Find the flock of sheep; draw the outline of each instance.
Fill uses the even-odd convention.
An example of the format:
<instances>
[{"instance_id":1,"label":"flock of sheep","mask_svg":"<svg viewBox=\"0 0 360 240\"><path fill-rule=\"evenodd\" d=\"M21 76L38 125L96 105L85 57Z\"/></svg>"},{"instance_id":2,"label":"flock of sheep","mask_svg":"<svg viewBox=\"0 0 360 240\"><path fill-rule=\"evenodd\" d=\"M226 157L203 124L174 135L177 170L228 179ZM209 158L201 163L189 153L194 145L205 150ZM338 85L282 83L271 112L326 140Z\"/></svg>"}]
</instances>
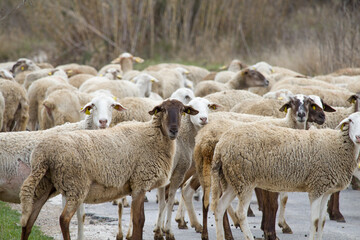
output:
<instances>
[{"instance_id":1,"label":"flock of sheep","mask_svg":"<svg viewBox=\"0 0 360 240\"><path fill-rule=\"evenodd\" d=\"M49 198L59 194L63 195L63 211L60 217L60 224L64 240L70 239L69 226L71 218L77 211L79 240L86 239L83 228L85 213L83 203L98 203L115 200L119 209L119 225L117 240L123 239L121 217L127 194L132 197L130 225L126 239L141 239L145 220L144 209L145 192L157 188L158 192L159 213L154 232L154 239L176 239L170 227L176 190L182 187L182 198L175 218L179 228L186 228L184 213L188 211L191 227L201 234L201 239L208 239L207 216L210 206L215 214L217 239L232 239L227 212L236 226L240 227L246 239L254 240L247 221L247 216L253 214L249 204L254 189L263 215L261 226L265 239L276 239L275 222L279 194L281 199L278 223L285 233L292 233L291 227L285 221L286 192L308 192L311 210L310 239L321 239L327 210L332 220L345 221L339 209L339 191L347 187L353 176L360 177L358 159L360 147L360 118L359 107L360 69L354 68L341 69L328 75L309 77L285 68L272 66L263 61L249 67L235 58L225 71L212 72L200 67L168 63L151 66L142 71L133 70L133 63L145 61L128 53L124 53L99 70L90 66L71 63L55 67L47 63L36 63L24 57L15 62L0 63L0 201L21 203L22 239L27 239L42 207ZM194 193L201 185L203 189L203 223L197 219L192 202ZM238 206L234 210L230 203L238 197ZM325 206L331 194L331 201Z\"/></svg>"}]
</instances>

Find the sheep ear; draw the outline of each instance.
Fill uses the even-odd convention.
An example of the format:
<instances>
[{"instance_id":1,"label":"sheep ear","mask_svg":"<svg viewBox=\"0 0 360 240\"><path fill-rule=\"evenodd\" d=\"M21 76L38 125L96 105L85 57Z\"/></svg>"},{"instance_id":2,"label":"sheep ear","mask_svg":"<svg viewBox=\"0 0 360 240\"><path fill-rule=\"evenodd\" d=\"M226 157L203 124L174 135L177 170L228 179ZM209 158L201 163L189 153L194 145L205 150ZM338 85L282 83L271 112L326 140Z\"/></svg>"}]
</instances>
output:
<instances>
[{"instance_id":1,"label":"sheep ear","mask_svg":"<svg viewBox=\"0 0 360 240\"><path fill-rule=\"evenodd\" d=\"M287 111L290 106L289 102L285 104L279 109L279 111L287 113Z\"/></svg>"},{"instance_id":2,"label":"sheep ear","mask_svg":"<svg viewBox=\"0 0 360 240\"><path fill-rule=\"evenodd\" d=\"M118 74L116 75L117 79L122 79L122 75Z\"/></svg>"},{"instance_id":3,"label":"sheep ear","mask_svg":"<svg viewBox=\"0 0 360 240\"><path fill-rule=\"evenodd\" d=\"M209 109L214 110L218 110L216 109L223 107L221 105L215 104L210 104L208 105Z\"/></svg>"},{"instance_id":4,"label":"sheep ear","mask_svg":"<svg viewBox=\"0 0 360 240\"><path fill-rule=\"evenodd\" d=\"M353 96L349 96L351 97L347 99L347 101L353 104L355 104L357 99L357 95L351 95Z\"/></svg>"},{"instance_id":5,"label":"sheep ear","mask_svg":"<svg viewBox=\"0 0 360 240\"><path fill-rule=\"evenodd\" d=\"M348 126L348 125L350 121L350 119L348 118L345 119L340 122L340 124L334 129L340 129L341 131L348 130L343 128L347 126Z\"/></svg>"},{"instance_id":6,"label":"sheep ear","mask_svg":"<svg viewBox=\"0 0 360 240\"><path fill-rule=\"evenodd\" d=\"M333 108L329 105L323 102L322 101L323 106L323 110L326 112L334 112L337 110Z\"/></svg>"},{"instance_id":7,"label":"sheep ear","mask_svg":"<svg viewBox=\"0 0 360 240\"><path fill-rule=\"evenodd\" d=\"M157 113L162 111L162 110L160 106L156 106L155 108L154 106L154 109L150 111L149 112L150 115L156 115Z\"/></svg>"},{"instance_id":8,"label":"sheep ear","mask_svg":"<svg viewBox=\"0 0 360 240\"><path fill-rule=\"evenodd\" d=\"M143 63L144 61L145 60L139 57L134 57L133 60L138 63Z\"/></svg>"},{"instance_id":9,"label":"sheep ear","mask_svg":"<svg viewBox=\"0 0 360 240\"><path fill-rule=\"evenodd\" d=\"M151 80L149 80L153 83L156 82L157 83L160 81L155 78L151 78Z\"/></svg>"},{"instance_id":10,"label":"sheep ear","mask_svg":"<svg viewBox=\"0 0 360 240\"><path fill-rule=\"evenodd\" d=\"M183 112L190 115L195 115L199 113L199 111L198 111L193 108L189 106L185 106Z\"/></svg>"},{"instance_id":11,"label":"sheep ear","mask_svg":"<svg viewBox=\"0 0 360 240\"><path fill-rule=\"evenodd\" d=\"M91 103L86 104L83 108L81 108L80 112L82 112L86 114L86 115L90 115L91 113L90 111L93 107L93 103L89 102Z\"/></svg>"},{"instance_id":12,"label":"sheep ear","mask_svg":"<svg viewBox=\"0 0 360 240\"><path fill-rule=\"evenodd\" d=\"M114 64L120 63L121 57L120 59L119 57L115 59L110 62Z\"/></svg>"},{"instance_id":13,"label":"sheep ear","mask_svg":"<svg viewBox=\"0 0 360 240\"><path fill-rule=\"evenodd\" d=\"M116 103L112 104L112 106L115 110L120 111L127 110L127 108L123 107L120 103L114 102Z\"/></svg>"}]
</instances>

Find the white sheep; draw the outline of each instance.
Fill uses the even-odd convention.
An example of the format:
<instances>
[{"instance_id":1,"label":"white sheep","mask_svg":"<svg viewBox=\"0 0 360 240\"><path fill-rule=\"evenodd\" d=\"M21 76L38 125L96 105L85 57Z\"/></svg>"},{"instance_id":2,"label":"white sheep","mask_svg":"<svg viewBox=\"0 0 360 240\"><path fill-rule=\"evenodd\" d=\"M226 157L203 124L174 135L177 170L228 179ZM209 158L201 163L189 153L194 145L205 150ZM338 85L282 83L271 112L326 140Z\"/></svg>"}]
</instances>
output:
<instances>
[{"instance_id":1,"label":"white sheep","mask_svg":"<svg viewBox=\"0 0 360 240\"><path fill-rule=\"evenodd\" d=\"M154 231L155 232L154 239L163 239L163 231L165 234L167 239L175 239L171 229L171 220L176 190L177 190L183 181L185 173L190 167L192 163L192 156L195 143L195 136L200 129L208 123L208 116L209 110L214 110L219 106L205 99L196 97L187 104L200 112L196 116L188 115L183 117L178 137L176 141L176 151L173 164L169 187L167 202L165 202L165 187L159 188L158 189L159 210L157 222ZM165 225L164 229L161 228Z\"/></svg>"},{"instance_id":2,"label":"white sheep","mask_svg":"<svg viewBox=\"0 0 360 240\"><path fill-rule=\"evenodd\" d=\"M36 144L40 142L43 137L54 133L78 130L83 129L96 129L108 127L111 122L112 116L112 109L116 109L117 111L121 111L125 109L122 105L115 101L111 95L104 95L104 93L97 93L99 94L83 107L82 112L86 114L86 118L79 122L73 123L69 123L46 130L42 131L22 132L4 133L0 135L0 145L4 151L0 152L0 200L15 203L20 203L19 193L21 185L25 179L30 173L30 155ZM78 213L78 239L84 239L83 232L83 222L85 214L83 207L80 207Z\"/></svg>"},{"instance_id":3,"label":"white sheep","mask_svg":"<svg viewBox=\"0 0 360 240\"><path fill-rule=\"evenodd\" d=\"M219 82L211 81L203 81L196 85L194 92L195 96L202 97L212 93L226 90L235 89L245 89L251 87L260 86L264 87L268 86L269 82L259 71L253 70L247 68L239 72L230 80L224 84Z\"/></svg>"},{"instance_id":4,"label":"white sheep","mask_svg":"<svg viewBox=\"0 0 360 240\"><path fill-rule=\"evenodd\" d=\"M223 215L226 209L234 198L238 197L240 206L237 212L240 222L240 226L244 234L245 238L253 240L247 221L246 211L249 205L253 189L257 187L276 192L283 191L293 191L308 192L310 201L311 213L310 235L309 239L321 239L325 222L326 203L330 194L345 188L349 185L353 173L358 166L358 159L360 147L360 113L353 113L339 124L337 130L325 129L303 131L273 126L258 124L240 124L223 134L215 148L212 170L212 208L215 213L215 217L217 233L217 239L223 239ZM220 199L220 188L224 190Z\"/></svg>"},{"instance_id":5,"label":"white sheep","mask_svg":"<svg viewBox=\"0 0 360 240\"><path fill-rule=\"evenodd\" d=\"M37 80L31 84L27 92L27 97L29 100L29 115L28 128L33 131L38 129L41 112L41 108L39 107L45 98L47 94L50 94L49 88L56 86L62 88L75 88L67 83L63 78L56 76L50 76L43 78ZM55 90L55 88L52 89Z\"/></svg>"},{"instance_id":6,"label":"white sheep","mask_svg":"<svg viewBox=\"0 0 360 240\"><path fill-rule=\"evenodd\" d=\"M29 118L29 107L28 100L25 89L18 83L14 81L4 80L0 80L0 90L3 96L5 104L5 108L3 114L3 123L1 131L5 132L12 131L22 131L26 130L26 128Z\"/></svg>"},{"instance_id":7,"label":"white sheep","mask_svg":"<svg viewBox=\"0 0 360 240\"><path fill-rule=\"evenodd\" d=\"M28 90L31 84L35 81L42 78L50 76L55 76L60 77L65 81L63 82L67 82L68 78L66 74L62 69L46 68L47 69L42 69L34 71L26 75L24 83L23 82L23 87L27 90Z\"/></svg>"},{"instance_id":8,"label":"white sheep","mask_svg":"<svg viewBox=\"0 0 360 240\"><path fill-rule=\"evenodd\" d=\"M185 87L190 89L193 90L194 86L193 82L187 78L190 73L188 70L182 67L176 67L175 70L179 72L183 77L184 85Z\"/></svg>"},{"instance_id":9,"label":"white sheep","mask_svg":"<svg viewBox=\"0 0 360 240\"><path fill-rule=\"evenodd\" d=\"M198 112L176 100L167 100L148 113L154 117L150 122L129 122L101 131L77 131L58 134L43 138L33 151L31 156L32 170L30 175L23 183L20 194L22 209L21 224L23 228L22 236L27 239L37 215L45 202L54 192L64 194L67 203L60 217L60 224L64 239L70 239L69 228L70 221L78 206L82 203L96 203L108 201L130 194L133 200L131 208L133 213L133 232L132 239L142 239L142 230L145 219L143 202L146 191L163 186L167 184L171 173L172 164L176 146L175 142L181 122L181 112L194 115ZM56 172L56 176L49 181L44 178L47 171L52 175Z\"/></svg>"}]
</instances>

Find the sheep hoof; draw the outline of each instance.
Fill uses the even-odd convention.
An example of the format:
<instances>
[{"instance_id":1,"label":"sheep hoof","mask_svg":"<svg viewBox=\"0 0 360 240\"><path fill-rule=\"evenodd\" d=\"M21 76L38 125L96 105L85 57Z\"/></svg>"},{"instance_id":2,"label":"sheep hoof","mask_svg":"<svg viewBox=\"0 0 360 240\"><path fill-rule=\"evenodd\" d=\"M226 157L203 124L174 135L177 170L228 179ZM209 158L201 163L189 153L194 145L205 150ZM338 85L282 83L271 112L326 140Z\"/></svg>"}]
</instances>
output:
<instances>
[{"instance_id":1,"label":"sheep hoof","mask_svg":"<svg viewBox=\"0 0 360 240\"><path fill-rule=\"evenodd\" d=\"M123 240L123 235L118 233L116 237L116 240Z\"/></svg>"},{"instance_id":2,"label":"sheep hoof","mask_svg":"<svg viewBox=\"0 0 360 240\"><path fill-rule=\"evenodd\" d=\"M281 229L282 227L282 232L286 234L293 234L292 230L288 225L287 223L281 224L280 222L278 225Z\"/></svg>"},{"instance_id":3,"label":"sheep hoof","mask_svg":"<svg viewBox=\"0 0 360 240\"><path fill-rule=\"evenodd\" d=\"M127 240L131 240L132 238L132 236L126 236L126 238Z\"/></svg>"},{"instance_id":4,"label":"sheep hoof","mask_svg":"<svg viewBox=\"0 0 360 240\"><path fill-rule=\"evenodd\" d=\"M145 195L144 202L149 202L148 197L147 199L147 195L146 197Z\"/></svg>"},{"instance_id":5,"label":"sheep hoof","mask_svg":"<svg viewBox=\"0 0 360 240\"><path fill-rule=\"evenodd\" d=\"M264 231L264 240L279 240L279 238L277 237L275 232L271 232L265 233Z\"/></svg>"},{"instance_id":6,"label":"sheep hoof","mask_svg":"<svg viewBox=\"0 0 360 240\"><path fill-rule=\"evenodd\" d=\"M209 234L205 233L201 235L201 239L204 240L208 240L208 235Z\"/></svg>"},{"instance_id":7,"label":"sheep hoof","mask_svg":"<svg viewBox=\"0 0 360 240\"><path fill-rule=\"evenodd\" d=\"M171 233L166 233L166 240L175 240L175 238L173 234Z\"/></svg>"},{"instance_id":8,"label":"sheep hoof","mask_svg":"<svg viewBox=\"0 0 360 240\"><path fill-rule=\"evenodd\" d=\"M154 232L155 233L154 236L154 240L163 240L164 238L163 239L163 234L161 230L162 229L155 229Z\"/></svg>"},{"instance_id":9,"label":"sheep hoof","mask_svg":"<svg viewBox=\"0 0 360 240\"><path fill-rule=\"evenodd\" d=\"M118 205L118 204L117 200L113 200L115 201L112 201L112 205Z\"/></svg>"},{"instance_id":10,"label":"sheep hoof","mask_svg":"<svg viewBox=\"0 0 360 240\"><path fill-rule=\"evenodd\" d=\"M201 233L203 229L202 225L198 224L200 225L192 226L194 227L196 232L199 233Z\"/></svg>"},{"instance_id":11,"label":"sheep hoof","mask_svg":"<svg viewBox=\"0 0 360 240\"><path fill-rule=\"evenodd\" d=\"M340 212L336 213L331 213L328 211L329 212L329 216L330 220L333 220L339 222L346 222L343 216Z\"/></svg>"},{"instance_id":12,"label":"sheep hoof","mask_svg":"<svg viewBox=\"0 0 360 240\"><path fill-rule=\"evenodd\" d=\"M175 219L175 220L178 224L178 228L181 229L188 229L188 228L185 221L183 220L185 219Z\"/></svg>"}]
</instances>

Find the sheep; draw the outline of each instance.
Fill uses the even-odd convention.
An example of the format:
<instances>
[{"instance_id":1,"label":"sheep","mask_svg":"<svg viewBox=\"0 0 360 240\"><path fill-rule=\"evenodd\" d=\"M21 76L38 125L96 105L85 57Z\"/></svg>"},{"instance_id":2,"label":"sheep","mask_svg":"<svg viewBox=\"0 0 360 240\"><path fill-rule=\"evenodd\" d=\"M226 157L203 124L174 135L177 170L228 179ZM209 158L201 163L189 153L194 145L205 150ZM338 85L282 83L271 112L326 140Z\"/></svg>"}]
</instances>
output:
<instances>
[{"instance_id":1,"label":"sheep","mask_svg":"<svg viewBox=\"0 0 360 240\"><path fill-rule=\"evenodd\" d=\"M99 76L103 76L109 68L117 69L122 75L123 73L121 66L122 65L116 64L108 64L104 66L99 70L98 75Z\"/></svg>"},{"instance_id":2,"label":"sheep","mask_svg":"<svg viewBox=\"0 0 360 240\"><path fill-rule=\"evenodd\" d=\"M229 65L227 71L221 71L216 74L213 80L217 82L224 83L228 82L236 73L246 67L244 65L240 60L236 59L234 59Z\"/></svg>"},{"instance_id":3,"label":"sheep","mask_svg":"<svg viewBox=\"0 0 360 240\"><path fill-rule=\"evenodd\" d=\"M270 82L259 72L255 70L248 69L244 69L236 74L231 80L224 84L218 82L212 81L203 81L195 86L195 96L202 97L212 93L232 89L243 89L256 86L261 86L266 87Z\"/></svg>"},{"instance_id":4,"label":"sheep","mask_svg":"<svg viewBox=\"0 0 360 240\"><path fill-rule=\"evenodd\" d=\"M339 69L330 74L331 75L337 76L340 75L352 76L356 75L360 75L360 68L341 68L343 69Z\"/></svg>"},{"instance_id":5,"label":"sheep","mask_svg":"<svg viewBox=\"0 0 360 240\"><path fill-rule=\"evenodd\" d=\"M204 192L203 220L204 222L202 234L203 239L207 239L207 211L209 203L210 181L210 172L214 149L222 133L226 131L238 121L245 122L261 121L267 124L272 124L292 128L303 129L307 128L308 122L312 122L314 121L320 124L325 121L325 115L322 109L311 99L302 95L298 95L290 98L289 102L285 103L280 109L280 111L286 111L287 115L282 119L277 119L266 117L251 115L220 112L211 114L209 116L210 123L202 129L199 132L195 139L194 160L196 164L196 171L198 174L200 182ZM195 217L191 217L190 221L193 226L200 225ZM184 201L188 210L192 204L191 197ZM189 216L195 216L194 214L189 212Z\"/></svg>"},{"instance_id":6,"label":"sheep","mask_svg":"<svg viewBox=\"0 0 360 240\"><path fill-rule=\"evenodd\" d=\"M14 81L4 80L0 80L0 90L2 93L5 103L5 109L3 115L3 123L1 131L3 132L14 131L22 131L26 130L26 128L29 118L29 107L28 100L25 89L18 83Z\"/></svg>"},{"instance_id":7,"label":"sheep","mask_svg":"<svg viewBox=\"0 0 360 240\"><path fill-rule=\"evenodd\" d=\"M25 80L27 74L31 73L31 72L36 70L40 70L40 69L32 60L24 58L21 58L17 60L17 61L13 66L11 70L15 79L19 84L23 84Z\"/></svg>"},{"instance_id":8,"label":"sheep","mask_svg":"<svg viewBox=\"0 0 360 240\"><path fill-rule=\"evenodd\" d=\"M328 104L332 106L339 107L350 107L350 103L346 100L355 93L348 91L346 89L339 91L340 90L335 90L329 89L331 90L320 88L322 87L310 86L305 86L283 85L284 88L289 90L290 91L294 94L316 95L322 98Z\"/></svg>"},{"instance_id":9,"label":"sheep","mask_svg":"<svg viewBox=\"0 0 360 240\"><path fill-rule=\"evenodd\" d=\"M37 129L38 129L39 121L41 112L40 111L40 105L45 98L46 94L50 94L49 88L53 86L55 86L63 88L75 88L70 85L69 84L64 82L63 78L55 76L50 76L52 77L47 77L40 79L39 79L31 84L28 90L27 95L27 96L29 100L29 115L28 128L33 131ZM53 90L55 90L54 87Z\"/></svg>"},{"instance_id":10,"label":"sheep","mask_svg":"<svg viewBox=\"0 0 360 240\"><path fill-rule=\"evenodd\" d=\"M68 79L68 78L65 72L61 69L53 69L45 68L47 69L42 69L34 71L26 75L25 80L23 84L23 87L27 90L33 82L39 79L49 76L56 76L61 77L64 81L64 83L66 83Z\"/></svg>"},{"instance_id":11,"label":"sheep","mask_svg":"<svg viewBox=\"0 0 360 240\"><path fill-rule=\"evenodd\" d=\"M191 100L195 98L194 94L192 90L188 88L180 88L171 94L170 98L179 100L180 101L184 104L188 104Z\"/></svg>"},{"instance_id":12,"label":"sheep","mask_svg":"<svg viewBox=\"0 0 360 240\"><path fill-rule=\"evenodd\" d=\"M152 87L152 91L158 94L163 98L169 98L173 92L177 90L179 88L185 87L186 79L176 68L172 69L165 68L158 71L146 71L146 73L152 76L159 81L155 83L154 83Z\"/></svg>"},{"instance_id":13,"label":"sheep","mask_svg":"<svg viewBox=\"0 0 360 240\"><path fill-rule=\"evenodd\" d=\"M253 188L258 187L272 191L293 191L308 192L310 201L311 215L310 234L309 239L322 239L323 228L325 223L325 204L330 194L339 190L343 189L349 185L352 175L358 165L360 126L360 113L354 113L339 123L337 130L325 129L302 131L274 126L249 123L250 124L240 124L223 134L215 148L212 169L212 189L213 193L211 207L215 214L217 239L223 239L222 217L226 209L234 198L238 197L240 205L237 212L240 222L240 226L246 239L254 239L249 228L245 211L249 205ZM224 190L220 199L220 188Z\"/></svg>"},{"instance_id":14,"label":"sheep","mask_svg":"<svg viewBox=\"0 0 360 240\"><path fill-rule=\"evenodd\" d=\"M103 76L109 79L110 80L117 80L122 79L122 72L120 71L116 68L108 68L104 73L99 75L99 76Z\"/></svg>"},{"instance_id":15,"label":"sheep","mask_svg":"<svg viewBox=\"0 0 360 240\"><path fill-rule=\"evenodd\" d=\"M95 97L83 107L82 112L86 114L86 119L75 123L69 123L50 129L42 131L26 132L6 133L0 134L0 144L3 150L0 154L0 200L15 203L20 203L20 199L19 194L21 186L26 177L30 174L30 156L32 151L36 145L44 136L59 132L71 131L83 129L97 129L109 127L111 120L112 108L121 111L126 110L123 106L117 102L109 95L99 94ZM83 222L85 213L82 205L78 211L78 239L80 240L84 239L83 232Z\"/></svg>"},{"instance_id":16,"label":"sheep","mask_svg":"<svg viewBox=\"0 0 360 240\"><path fill-rule=\"evenodd\" d=\"M69 122L71 123L80 121L82 118L78 110L84 105L79 101L79 99L74 91L67 89L60 89L52 92L45 98L40 107L39 129L42 130L48 129L55 126L65 124L63 123Z\"/></svg>"},{"instance_id":17,"label":"sheep","mask_svg":"<svg viewBox=\"0 0 360 240\"><path fill-rule=\"evenodd\" d=\"M8 80L14 80L14 78L12 74L6 69L4 68L0 68L0 79L3 80L1 79Z\"/></svg>"},{"instance_id":18,"label":"sheep","mask_svg":"<svg viewBox=\"0 0 360 240\"><path fill-rule=\"evenodd\" d=\"M278 89L280 90L272 91L271 91L263 95L263 98L272 99L278 99L280 100L285 99L286 101L289 100L289 97L295 95L292 92L286 89Z\"/></svg>"},{"instance_id":19,"label":"sheep","mask_svg":"<svg viewBox=\"0 0 360 240\"><path fill-rule=\"evenodd\" d=\"M132 80L138 87L140 92L140 96L145 97L150 97L150 96L152 92L152 84L155 84L159 82L159 80L150 75L146 73L140 73L140 74L133 78ZM158 96L160 97L159 94Z\"/></svg>"},{"instance_id":20,"label":"sheep","mask_svg":"<svg viewBox=\"0 0 360 240\"><path fill-rule=\"evenodd\" d=\"M175 196L176 191L179 187L183 180L186 172L190 167L192 162L192 155L195 143L195 136L200 129L208 123L208 115L209 109L214 110L220 106L210 102L206 99L196 97L187 104L200 112L194 116L186 116L182 119L182 123L180 128L179 135L176 141L176 151L173 164L169 187L167 202L165 202L165 187L158 188L159 210L157 222L154 231L155 232L154 239L163 239L163 231L165 234L167 239L175 239L171 229L171 219ZM165 219L165 213L167 213L166 218L166 222ZM164 224L164 229L161 228Z\"/></svg>"},{"instance_id":21,"label":"sheep","mask_svg":"<svg viewBox=\"0 0 360 240\"><path fill-rule=\"evenodd\" d=\"M262 99L262 97L258 95L245 90L225 90L227 91L223 91L210 94L204 97L205 98L212 102L215 102L221 104L222 106L221 110L224 111L228 111L232 108L237 104L246 99L253 99L254 101Z\"/></svg>"},{"instance_id":22,"label":"sheep","mask_svg":"<svg viewBox=\"0 0 360 240\"><path fill-rule=\"evenodd\" d=\"M22 212L21 223L22 227L22 239L28 239L33 224L43 205L50 196L55 193L60 193L66 197L66 205L60 217L60 225L65 240L70 239L69 228L70 221L78 206L82 203L98 203L111 200L126 195L131 194L133 200L131 208L133 213L133 232L132 239L142 239L142 230L145 218L143 201L146 191L163 186L169 182L176 145L174 141L178 135L178 131L181 126L181 112L195 116L198 112L194 109L176 100L166 100L149 112L154 118L148 122L130 122L118 125L110 129L105 129L101 131L74 131L45 137L37 145L31 155L32 170L28 178L24 181L20 193ZM49 179L45 178L46 172L53 176L56 171L56 176ZM123 236L117 236L118 240Z\"/></svg>"}]
</instances>

